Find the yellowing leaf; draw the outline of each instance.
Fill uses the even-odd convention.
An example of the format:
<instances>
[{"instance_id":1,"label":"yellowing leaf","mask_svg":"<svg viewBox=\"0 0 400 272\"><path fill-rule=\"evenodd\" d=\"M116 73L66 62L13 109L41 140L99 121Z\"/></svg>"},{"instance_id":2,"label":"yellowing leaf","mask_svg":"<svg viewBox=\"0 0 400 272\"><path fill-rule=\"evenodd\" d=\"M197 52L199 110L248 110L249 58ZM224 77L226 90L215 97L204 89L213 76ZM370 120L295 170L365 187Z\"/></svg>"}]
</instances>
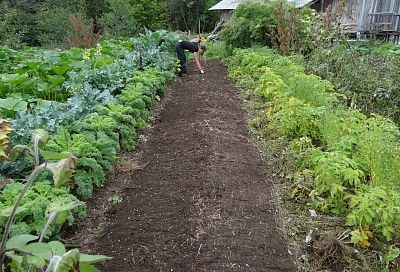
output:
<instances>
[{"instance_id":1,"label":"yellowing leaf","mask_svg":"<svg viewBox=\"0 0 400 272\"><path fill-rule=\"evenodd\" d=\"M366 248L370 246L369 239L373 237L373 235L371 231L362 229L356 229L351 232L351 241L359 246L363 248Z\"/></svg>"},{"instance_id":2,"label":"yellowing leaf","mask_svg":"<svg viewBox=\"0 0 400 272\"><path fill-rule=\"evenodd\" d=\"M75 172L75 169L76 157L72 156L69 158L63 159L56 163L48 163L47 168L52 172L53 176L54 184L56 188L59 188L70 183Z\"/></svg>"}]
</instances>

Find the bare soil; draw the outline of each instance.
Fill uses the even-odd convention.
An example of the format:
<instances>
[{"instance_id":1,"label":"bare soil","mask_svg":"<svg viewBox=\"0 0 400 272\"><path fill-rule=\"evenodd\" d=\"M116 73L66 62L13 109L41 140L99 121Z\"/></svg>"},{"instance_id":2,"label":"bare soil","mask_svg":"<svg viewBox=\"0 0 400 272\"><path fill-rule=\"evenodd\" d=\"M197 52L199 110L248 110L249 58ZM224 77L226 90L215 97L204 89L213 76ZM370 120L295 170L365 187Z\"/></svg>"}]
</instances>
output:
<instances>
[{"instance_id":1,"label":"bare soil","mask_svg":"<svg viewBox=\"0 0 400 272\"><path fill-rule=\"evenodd\" d=\"M272 195L272 177L258 150L256 142L246 125L246 114L237 90L232 82L226 79L227 69L218 61L207 61L205 75L196 74L193 66L189 66L190 76L178 79L159 108L152 126L144 135L142 144L132 153L124 154L114 176L110 177L105 187L99 189L88 203L88 218L66 240L72 243L80 243L82 250L114 257L98 268L108 272L135 271L174 271L181 272L218 271L297 271L293 256L288 253L287 244L276 222L276 209Z\"/></svg>"}]
</instances>

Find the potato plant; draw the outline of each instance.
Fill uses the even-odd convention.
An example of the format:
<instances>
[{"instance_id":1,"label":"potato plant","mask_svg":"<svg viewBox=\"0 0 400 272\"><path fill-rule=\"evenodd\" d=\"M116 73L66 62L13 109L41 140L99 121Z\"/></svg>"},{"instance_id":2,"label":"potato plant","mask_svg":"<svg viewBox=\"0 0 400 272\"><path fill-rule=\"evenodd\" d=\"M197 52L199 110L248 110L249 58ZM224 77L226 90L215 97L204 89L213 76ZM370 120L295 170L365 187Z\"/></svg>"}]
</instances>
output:
<instances>
[{"instance_id":1,"label":"potato plant","mask_svg":"<svg viewBox=\"0 0 400 272\"><path fill-rule=\"evenodd\" d=\"M308 206L324 214L346 217L346 227L352 228L350 241L360 247L374 246L378 243L390 243L399 239L400 226L397 222L400 215L400 195L398 191L400 156L399 129L390 119L375 115L368 117L353 107L345 108L341 102L347 98L336 92L332 84L313 75L306 74L299 58L295 56L287 57L280 56L269 49L259 48L239 50L226 60L230 68L230 76L246 88L253 88L265 106L266 118L270 127L275 129L290 142L298 160L296 172L292 174L295 182L302 181L301 186L310 190L303 192L302 198L308 202Z\"/></svg>"}]
</instances>

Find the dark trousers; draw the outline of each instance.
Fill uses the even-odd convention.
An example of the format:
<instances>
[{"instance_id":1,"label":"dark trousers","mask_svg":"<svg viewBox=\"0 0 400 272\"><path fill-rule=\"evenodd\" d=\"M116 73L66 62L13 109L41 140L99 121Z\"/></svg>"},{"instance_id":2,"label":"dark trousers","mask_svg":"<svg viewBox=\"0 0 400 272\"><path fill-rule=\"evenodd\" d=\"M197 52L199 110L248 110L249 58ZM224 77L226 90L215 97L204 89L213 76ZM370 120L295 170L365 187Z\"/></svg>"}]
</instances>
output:
<instances>
[{"instance_id":1,"label":"dark trousers","mask_svg":"<svg viewBox=\"0 0 400 272\"><path fill-rule=\"evenodd\" d=\"M186 63L186 56L183 48L180 42L177 42L176 44L176 48L177 56L180 62L180 75L185 74L187 74Z\"/></svg>"}]
</instances>

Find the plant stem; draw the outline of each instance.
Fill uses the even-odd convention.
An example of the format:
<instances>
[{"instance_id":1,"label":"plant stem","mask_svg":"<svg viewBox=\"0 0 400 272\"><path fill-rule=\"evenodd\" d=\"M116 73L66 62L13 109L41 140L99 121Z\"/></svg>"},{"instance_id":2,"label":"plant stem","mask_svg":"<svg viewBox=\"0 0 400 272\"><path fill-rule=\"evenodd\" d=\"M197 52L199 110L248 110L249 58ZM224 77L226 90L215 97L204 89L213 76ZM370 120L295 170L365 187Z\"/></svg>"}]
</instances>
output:
<instances>
[{"instance_id":1,"label":"plant stem","mask_svg":"<svg viewBox=\"0 0 400 272\"><path fill-rule=\"evenodd\" d=\"M17 209L19 206L22 199L33 182L40 173L46 169L47 163L43 163L35 168L29 177L26 183L17 200L14 205L13 209L9 217L4 231L0 248L0 271L4 272L3 267L4 258L6 243L8 237L11 225L12 225Z\"/></svg>"},{"instance_id":2,"label":"plant stem","mask_svg":"<svg viewBox=\"0 0 400 272\"><path fill-rule=\"evenodd\" d=\"M42 231L41 235L39 239L39 243L42 242L47 230L51 224L55 219L57 215L57 212L52 212L49 217L43 230Z\"/></svg>"},{"instance_id":3,"label":"plant stem","mask_svg":"<svg viewBox=\"0 0 400 272\"><path fill-rule=\"evenodd\" d=\"M42 139L39 137L35 137L34 142L34 154L35 166L36 168L39 164L39 141Z\"/></svg>"}]
</instances>

